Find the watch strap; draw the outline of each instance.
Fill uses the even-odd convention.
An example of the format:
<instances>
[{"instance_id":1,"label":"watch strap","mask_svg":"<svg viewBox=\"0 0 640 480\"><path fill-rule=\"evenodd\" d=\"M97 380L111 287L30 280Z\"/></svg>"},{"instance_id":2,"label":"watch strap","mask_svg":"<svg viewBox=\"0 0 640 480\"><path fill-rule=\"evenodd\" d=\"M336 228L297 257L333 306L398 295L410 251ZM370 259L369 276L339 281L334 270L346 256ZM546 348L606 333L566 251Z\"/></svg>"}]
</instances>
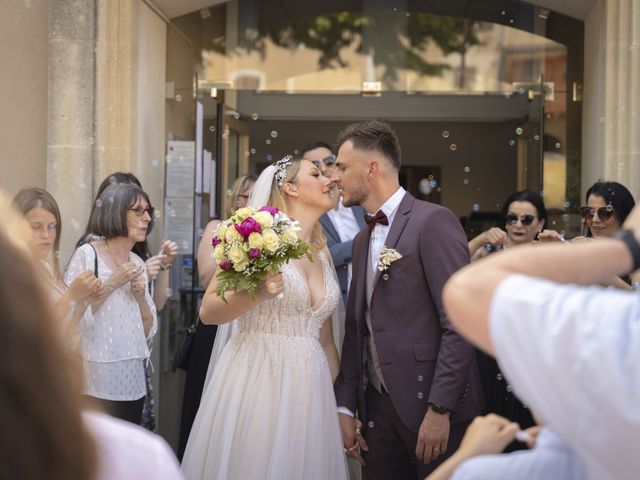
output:
<instances>
[{"instance_id":1,"label":"watch strap","mask_svg":"<svg viewBox=\"0 0 640 480\"><path fill-rule=\"evenodd\" d=\"M632 272L640 269L640 244L637 240L632 230L628 229L625 229L616 233L611 236L613 237L622 240L625 244L629 250L632 255L633 259L633 267L631 271Z\"/></svg>"}]
</instances>

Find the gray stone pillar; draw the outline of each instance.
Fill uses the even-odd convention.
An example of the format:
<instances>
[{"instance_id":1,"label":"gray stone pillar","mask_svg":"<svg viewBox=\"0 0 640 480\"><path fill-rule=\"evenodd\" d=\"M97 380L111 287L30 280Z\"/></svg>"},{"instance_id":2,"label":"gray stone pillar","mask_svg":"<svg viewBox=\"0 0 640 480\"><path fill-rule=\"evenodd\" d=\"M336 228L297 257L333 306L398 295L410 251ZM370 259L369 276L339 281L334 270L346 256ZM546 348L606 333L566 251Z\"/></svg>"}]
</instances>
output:
<instances>
[{"instance_id":1,"label":"gray stone pillar","mask_svg":"<svg viewBox=\"0 0 640 480\"><path fill-rule=\"evenodd\" d=\"M47 188L57 200L60 206L63 219L63 235L61 243L62 262L67 259L72 250L72 246L84 229L90 210L93 193L95 130L96 67L95 56L96 16L96 2L92 0L57 0L49 2L48 82L47 157Z\"/></svg>"},{"instance_id":2,"label":"gray stone pillar","mask_svg":"<svg viewBox=\"0 0 640 480\"><path fill-rule=\"evenodd\" d=\"M56 0L49 2L49 49L47 171L47 187L60 204L64 226L61 247L62 261L67 259L77 238L84 230L97 187L108 174L115 171L130 171L134 149L133 108L134 59L132 38L134 30L136 0Z\"/></svg>"},{"instance_id":3,"label":"gray stone pillar","mask_svg":"<svg viewBox=\"0 0 640 480\"><path fill-rule=\"evenodd\" d=\"M640 116L640 24L640 7L636 0L598 0L585 21L585 92L584 100L583 167L582 183L583 192L595 181L599 179L619 181L628 187L636 198L640 200Z\"/></svg>"}]
</instances>

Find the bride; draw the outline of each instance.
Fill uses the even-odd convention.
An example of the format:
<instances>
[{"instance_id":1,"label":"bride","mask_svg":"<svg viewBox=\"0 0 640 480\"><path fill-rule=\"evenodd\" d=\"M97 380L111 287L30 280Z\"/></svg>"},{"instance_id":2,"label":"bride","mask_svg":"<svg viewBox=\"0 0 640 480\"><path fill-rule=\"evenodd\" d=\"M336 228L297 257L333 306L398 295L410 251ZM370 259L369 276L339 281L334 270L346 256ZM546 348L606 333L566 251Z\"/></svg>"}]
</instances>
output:
<instances>
[{"instance_id":1,"label":"bride","mask_svg":"<svg viewBox=\"0 0 640 480\"><path fill-rule=\"evenodd\" d=\"M245 291L227 292L225 304L216 294L216 278L211 280L204 297L200 312L202 322L223 324L234 321L233 334L216 363L205 390L185 451L182 468L187 479L271 479L340 480L348 477L332 383L339 370L338 356L333 337L331 318L340 300L340 291L318 219L334 206L334 191L330 182L311 161L286 157L267 168L260 176L251 195L250 206L272 205L300 222L300 237L311 245L315 262L305 258L285 264L279 273L269 275L256 292L254 301Z\"/></svg>"}]
</instances>

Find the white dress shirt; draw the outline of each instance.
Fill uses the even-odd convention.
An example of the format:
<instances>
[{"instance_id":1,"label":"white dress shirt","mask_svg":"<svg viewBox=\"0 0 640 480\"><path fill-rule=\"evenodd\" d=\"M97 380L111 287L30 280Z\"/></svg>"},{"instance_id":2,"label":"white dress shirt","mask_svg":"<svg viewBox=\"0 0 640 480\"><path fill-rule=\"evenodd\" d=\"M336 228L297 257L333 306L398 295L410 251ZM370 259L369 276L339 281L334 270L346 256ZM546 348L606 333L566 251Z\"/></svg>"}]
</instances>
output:
<instances>
[{"instance_id":1,"label":"white dress shirt","mask_svg":"<svg viewBox=\"0 0 640 480\"><path fill-rule=\"evenodd\" d=\"M383 247L399 206L406 193L405 189L403 187L399 187L397 191L379 208L387 217L388 221L388 225L383 225L379 223L376 223L371 234L369 251L370 257L370 268L375 271L377 267L378 259L379 254ZM370 214L375 215L376 211Z\"/></svg>"},{"instance_id":2,"label":"white dress shirt","mask_svg":"<svg viewBox=\"0 0 640 480\"><path fill-rule=\"evenodd\" d=\"M342 197L341 197L337 208L330 210L327 214L334 226L340 238L341 242L346 242L352 240L361 229L354 214L352 209L343 205ZM349 261L348 268L347 289L349 288L352 276L352 263Z\"/></svg>"},{"instance_id":3,"label":"white dress shirt","mask_svg":"<svg viewBox=\"0 0 640 480\"><path fill-rule=\"evenodd\" d=\"M500 367L517 394L581 458L591 480L636 479L640 470L640 451L638 447L640 430L640 294L599 287L583 287L557 284L549 281L513 274L501 283L494 294L490 315L490 334Z\"/></svg>"},{"instance_id":4,"label":"white dress shirt","mask_svg":"<svg viewBox=\"0 0 640 480\"><path fill-rule=\"evenodd\" d=\"M454 472L449 480L511 480L516 479L539 480L582 480L587 478L581 462L578 458L553 431L545 426L538 435L535 447L531 450L518 451L510 453L493 455L481 455L470 459L462 463Z\"/></svg>"}]
</instances>

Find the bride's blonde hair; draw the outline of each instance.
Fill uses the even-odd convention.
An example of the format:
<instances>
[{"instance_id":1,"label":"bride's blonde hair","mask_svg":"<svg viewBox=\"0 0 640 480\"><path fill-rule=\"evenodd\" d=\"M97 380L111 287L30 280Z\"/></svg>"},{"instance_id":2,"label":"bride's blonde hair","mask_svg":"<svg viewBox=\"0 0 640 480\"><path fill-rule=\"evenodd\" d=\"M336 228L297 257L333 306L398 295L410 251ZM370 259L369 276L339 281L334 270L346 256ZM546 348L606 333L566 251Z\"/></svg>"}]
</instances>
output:
<instances>
[{"instance_id":1,"label":"bride's blonde hair","mask_svg":"<svg viewBox=\"0 0 640 480\"><path fill-rule=\"evenodd\" d=\"M299 156L290 156L287 160L283 159L276 163L276 173L273 180L268 204L282 211L288 215L287 201L283 191L284 184L289 183L295 184L300 167L303 161L309 161ZM314 227L312 232L310 245L313 252L316 253L324 248L327 242L319 221ZM281 172L285 175L277 175Z\"/></svg>"}]
</instances>

